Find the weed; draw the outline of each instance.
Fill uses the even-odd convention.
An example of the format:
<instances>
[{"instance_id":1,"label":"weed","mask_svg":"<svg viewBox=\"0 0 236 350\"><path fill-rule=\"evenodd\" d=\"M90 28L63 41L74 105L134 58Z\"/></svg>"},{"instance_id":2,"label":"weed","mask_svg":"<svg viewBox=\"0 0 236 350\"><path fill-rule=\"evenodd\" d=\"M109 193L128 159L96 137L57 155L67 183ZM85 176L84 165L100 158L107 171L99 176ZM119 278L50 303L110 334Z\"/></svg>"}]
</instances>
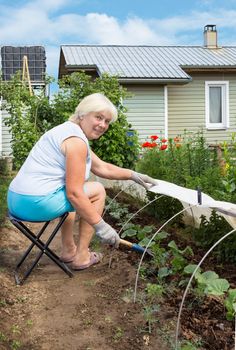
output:
<instances>
[{"instance_id":1,"label":"weed","mask_svg":"<svg viewBox=\"0 0 236 350\"><path fill-rule=\"evenodd\" d=\"M27 302L28 298L27 296L18 296L16 299L18 303L23 303Z\"/></svg>"},{"instance_id":2,"label":"weed","mask_svg":"<svg viewBox=\"0 0 236 350\"><path fill-rule=\"evenodd\" d=\"M7 340L7 338L5 334L1 332L0 333L0 342L8 341Z\"/></svg>"},{"instance_id":3,"label":"weed","mask_svg":"<svg viewBox=\"0 0 236 350\"><path fill-rule=\"evenodd\" d=\"M33 325L33 321L30 319L26 321L26 325L31 327Z\"/></svg>"},{"instance_id":4,"label":"weed","mask_svg":"<svg viewBox=\"0 0 236 350\"><path fill-rule=\"evenodd\" d=\"M21 333L19 325L12 325L11 329L13 334L20 334Z\"/></svg>"},{"instance_id":5,"label":"weed","mask_svg":"<svg viewBox=\"0 0 236 350\"><path fill-rule=\"evenodd\" d=\"M113 339L115 343L116 342L120 341L124 334L124 330L123 332L122 328L118 327L116 327L114 331Z\"/></svg>"},{"instance_id":6,"label":"weed","mask_svg":"<svg viewBox=\"0 0 236 350\"><path fill-rule=\"evenodd\" d=\"M92 320L90 319L85 319L83 322L85 326L88 326L92 325Z\"/></svg>"},{"instance_id":7,"label":"weed","mask_svg":"<svg viewBox=\"0 0 236 350\"><path fill-rule=\"evenodd\" d=\"M155 323L159 322L157 315L160 309L160 306L155 304L151 306L146 306L144 309L144 318L147 323L148 327L148 332L151 333L152 331L152 327Z\"/></svg>"},{"instance_id":8,"label":"weed","mask_svg":"<svg viewBox=\"0 0 236 350\"><path fill-rule=\"evenodd\" d=\"M131 302L133 298L133 294L134 292L132 288L128 288L128 290L127 288L121 298L124 302L129 303Z\"/></svg>"},{"instance_id":9,"label":"weed","mask_svg":"<svg viewBox=\"0 0 236 350\"><path fill-rule=\"evenodd\" d=\"M0 307L5 307L6 306L6 302L5 299L0 299Z\"/></svg>"},{"instance_id":10,"label":"weed","mask_svg":"<svg viewBox=\"0 0 236 350\"><path fill-rule=\"evenodd\" d=\"M184 341L180 346L179 350L196 350L202 348L202 341L199 340L199 341L193 343L189 341Z\"/></svg>"},{"instance_id":11,"label":"weed","mask_svg":"<svg viewBox=\"0 0 236 350\"><path fill-rule=\"evenodd\" d=\"M21 346L21 345L20 341L14 340L13 340L11 345L11 349L14 350L16 350L20 348Z\"/></svg>"},{"instance_id":12,"label":"weed","mask_svg":"<svg viewBox=\"0 0 236 350\"><path fill-rule=\"evenodd\" d=\"M112 318L110 316L106 316L105 318L105 322L110 323L112 322Z\"/></svg>"}]
</instances>

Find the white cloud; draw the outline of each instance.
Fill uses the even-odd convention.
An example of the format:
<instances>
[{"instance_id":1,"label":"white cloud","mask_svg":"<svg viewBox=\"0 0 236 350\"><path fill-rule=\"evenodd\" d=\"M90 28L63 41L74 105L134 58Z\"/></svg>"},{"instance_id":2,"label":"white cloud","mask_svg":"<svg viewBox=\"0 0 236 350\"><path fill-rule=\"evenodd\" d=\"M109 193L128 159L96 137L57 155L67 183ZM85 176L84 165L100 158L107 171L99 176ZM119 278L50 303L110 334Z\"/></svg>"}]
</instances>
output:
<instances>
[{"instance_id":1,"label":"white cloud","mask_svg":"<svg viewBox=\"0 0 236 350\"><path fill-rule=\"evenodd\" d=\"M115 17L106 14L90 13L83 15L68 12L70 3L75 4L75 0L34 0L26 3L17 8L10 5L8 7L0 5L0 39L1 45L23 46L28 45L42 45L46 47L48 72L57 72L59 56L59 46L62 44L113 44L136 45L201 45L203 42L203 29L206 24L216 24L217 26L220 44L225 45L233 45L236 41L236 10L217 9L210 11L193 11L181 16L174 16L162 19L158 18L146 19L131 16L122 21ZM201 2L206 4L209 0L204 0Z\"/></svg>"}]
</instances>

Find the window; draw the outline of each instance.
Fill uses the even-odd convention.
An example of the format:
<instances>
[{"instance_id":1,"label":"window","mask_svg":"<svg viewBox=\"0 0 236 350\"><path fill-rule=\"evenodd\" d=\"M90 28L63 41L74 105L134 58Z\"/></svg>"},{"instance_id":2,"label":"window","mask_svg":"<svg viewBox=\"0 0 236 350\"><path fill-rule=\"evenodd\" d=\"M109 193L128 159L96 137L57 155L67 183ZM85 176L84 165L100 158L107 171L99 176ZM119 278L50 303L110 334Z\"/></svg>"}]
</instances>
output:
<instances>
[{"instance_id":1,"label":"window","mask_svg":"<svg viewBox=\"0 0 236 350\"><path fill-rule=\"evenodd\" d=\"M225 129L229 127L229 106L228 89L228 85L229 85L227 81L205 81L205 91L206 113L206 125L207 129Z\"/></svg>"}]
</instances>

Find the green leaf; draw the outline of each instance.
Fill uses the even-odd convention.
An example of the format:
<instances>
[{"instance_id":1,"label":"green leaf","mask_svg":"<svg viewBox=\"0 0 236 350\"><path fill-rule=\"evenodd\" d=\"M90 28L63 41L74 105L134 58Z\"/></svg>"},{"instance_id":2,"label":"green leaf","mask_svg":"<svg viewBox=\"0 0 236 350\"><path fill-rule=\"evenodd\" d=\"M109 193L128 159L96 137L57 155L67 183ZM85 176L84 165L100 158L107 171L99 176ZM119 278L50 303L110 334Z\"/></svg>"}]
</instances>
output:
<instances>
[{"instance_id":1,"label":"green leaf","mask_svg":"<svg viewBox=\"0 0 236 350\"><path fill-rule=\"evenodd\" d=\"M208 281L207 286L204 291L205 294L209 294L217 296L225 295L224 294L229 288L229 282L225 279L221 279L217 278L219 279L213 279Z\"/></svg>"},{"instance_id":2,"label":"green leaf","mask_svg":"<svg viewBox=\"0 0 236 350\"><path fill-rule=\"evenodd\" d=\"M136 236L137 232L136 230L132 229L127 229L129 230L125 230L122 234L121 236L122 238L127 237L132 237Z\"/></svg>"},{"instance_id":3,"label":"green leaf","mask_svg":"<svg viewBox=\"0 0 236 350\"><path fill-rule=\"evenodd\" d=\"M176 256L172 259L171 264L172 265L174 272L176 272L182 270L186 264L186 259L184 257L180 256Z\"/></svg>"},{"instance_id":4,"label":"green leaf","mask_svg":"<svg viewBox=\"0 0 236 350\"><path fill-rule=\"evenodd\" d=\"M164 231L162 231L158 233L155 238L155 241L161 241L161 240L166 238L170 235L166 232Z\"/></svg>"},{"instance_id":5,"label":"green leaf","mask_svg":"<svg viewBox=\"0 0 236 350\"><path fill-rule=\"evenodd\" d=\"M140 246L145 247L149 244L150 240L150 239L146 237L147 238L142 239L139 243ZM155 244L156 243L152 241L150 245L148 246L151 247L155 245Z\"/></svg>"},{"instance_id":6,"label":"green leaf","mask_svg":"<svg viewBox=\"0 0 236 350\"><path fill-rule=\"evenodd\" d=\"M166 267L163 267L159 269L158 272L158 277L162 279L163 278L169 276L171 274L171 270Z\"/></svg>"},{"instance_id":7,"label":"green leaf","mask_svg":"<svg viewBox=\"0 0 236 350\"><path fill-rule=\"evenodd\" d=\"M219 278L219 275L213 271L207 271L203 273L198 275L197 277L196 275L196 278L199 284L207 284L210 282L208 281L214 280Z\"/></svg>"},{"instance_id":8,"label":"green leaf","mask_svg":"<svg viewBox=\"0 0 236 350\"><path fill-rule=\"evenodd\" d=\"M187 265L184 269L184 273L189 274L193 274L194 270L198 267L197 266L196 264L191 264ZM201 272L201 268L199 267L197 271L199 273Z\"/></svg>"}]
</instances>

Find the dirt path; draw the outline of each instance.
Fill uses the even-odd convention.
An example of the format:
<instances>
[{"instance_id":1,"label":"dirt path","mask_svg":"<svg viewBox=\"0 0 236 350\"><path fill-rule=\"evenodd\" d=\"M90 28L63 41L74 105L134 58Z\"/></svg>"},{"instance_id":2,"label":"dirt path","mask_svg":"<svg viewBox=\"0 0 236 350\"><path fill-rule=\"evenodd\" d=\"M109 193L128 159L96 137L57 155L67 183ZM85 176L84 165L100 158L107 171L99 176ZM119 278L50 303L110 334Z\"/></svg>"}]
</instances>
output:
<instances>
[{"instance_id":1,"label":"dirt path","mask_svg":"<svg viewBox=\"0 0 236 350\"><path fill-rule=\"evenodd\" d=\"M75 273L74 277L70 278L46 257L42 258L39 265L23 286L16 286L14 282L13 271L15 265L28 243L10 226L3 228L0 237L0 350L6 349L43 350L119 350L134 349L165 350L170 349L159 336L157 331L148 334L141 306L132 302L134 283L137 266L133 262L133 252L117 251L113 254L112 264L109 269L110 250L103 247L104 259L100 264L83 271ZM60 237L57 237L53 243L54 248L59 254L60 250Z\"/></svg>"}]
</instances>

